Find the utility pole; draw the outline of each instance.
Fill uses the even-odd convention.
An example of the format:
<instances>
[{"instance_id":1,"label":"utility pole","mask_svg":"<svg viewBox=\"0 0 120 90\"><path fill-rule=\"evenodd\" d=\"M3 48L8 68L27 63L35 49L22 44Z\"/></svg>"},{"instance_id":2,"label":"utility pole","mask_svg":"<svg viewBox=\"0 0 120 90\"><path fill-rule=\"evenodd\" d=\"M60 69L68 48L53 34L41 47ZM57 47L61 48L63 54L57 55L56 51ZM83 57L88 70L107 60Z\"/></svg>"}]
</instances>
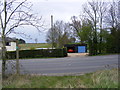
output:
<instances>
[{"instance_id":1,"label":"utility pole","mask_svg":"<svg viewBox=\"0 0 120 90\"><path fill-rule=\"evenodd\" d=\"M16 40L16 74L20 74L19 61L19 51L18 40Z\"/></svg>"},{"instance_id":2,"label":"utility pole","mask_svg":"<svg viewBox=\"0 0 120 90\"><path fill-rule=\"evenodd\" d=\"M54 46L54 39L53 32L54 34L53 29L53 15L51 15L51 24L52 36L52 50Z\"/></svg>"}]
</instances>

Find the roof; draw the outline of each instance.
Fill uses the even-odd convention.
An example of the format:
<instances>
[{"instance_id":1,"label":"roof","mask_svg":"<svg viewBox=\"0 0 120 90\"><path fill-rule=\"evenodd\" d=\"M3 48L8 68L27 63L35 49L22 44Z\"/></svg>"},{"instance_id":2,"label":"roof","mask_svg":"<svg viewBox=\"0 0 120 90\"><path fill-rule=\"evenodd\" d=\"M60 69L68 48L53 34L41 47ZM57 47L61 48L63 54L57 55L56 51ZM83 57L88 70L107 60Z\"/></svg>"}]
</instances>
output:
<instances>
[{"instance_id":1,"label":"roof","mask_svg":"<svg viewBox=\"0 0 120 90\"><path fill-rule=\"evenodd\" d=\"M87 44L83 43L79 44L65 44L64 47L70 47L81 46L87 46Z\"/></svg>"},{"instance_id":2,"label":"roof","mask_svg":"<svg viewBox=\"0 0 120 90\"><path fill-rule=\"evenodd\" d=\"M6 36L5 41L10 42L16 42L16 39L14 38L7 37ZM2 38L0 36L0 42L2 42Z\"/></svg>"}]
</instances>

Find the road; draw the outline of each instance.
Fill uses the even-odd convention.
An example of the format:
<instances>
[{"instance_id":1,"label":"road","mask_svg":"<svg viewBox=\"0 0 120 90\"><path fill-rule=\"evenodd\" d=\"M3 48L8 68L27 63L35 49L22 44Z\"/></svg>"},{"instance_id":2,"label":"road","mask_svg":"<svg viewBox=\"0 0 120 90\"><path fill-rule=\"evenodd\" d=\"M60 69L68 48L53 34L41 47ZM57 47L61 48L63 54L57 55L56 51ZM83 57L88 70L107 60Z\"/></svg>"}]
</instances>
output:
<instances>
[{"instance_id":1,"label":"road","mask_svg":"<svg viewBox=\"0 0 120 90\"><path fill-rule=\"evenodd\" d=\"M58 58L42 59L32 59L20 60L20 65L21 73L35 74L46 75L61 75L74 74L72 75L77 74L82 74L92 72L94 72L98 70L105 69L109 69L115 67L119 66L118 65L118 55L106 55L104 56L86 56L72 57ZM8 65L8 71L12 71L10 67L10 65ZM15 64L15 61L12 62ZM9 62L11 62L10 60Z\"/></svg>"}]
</instances>

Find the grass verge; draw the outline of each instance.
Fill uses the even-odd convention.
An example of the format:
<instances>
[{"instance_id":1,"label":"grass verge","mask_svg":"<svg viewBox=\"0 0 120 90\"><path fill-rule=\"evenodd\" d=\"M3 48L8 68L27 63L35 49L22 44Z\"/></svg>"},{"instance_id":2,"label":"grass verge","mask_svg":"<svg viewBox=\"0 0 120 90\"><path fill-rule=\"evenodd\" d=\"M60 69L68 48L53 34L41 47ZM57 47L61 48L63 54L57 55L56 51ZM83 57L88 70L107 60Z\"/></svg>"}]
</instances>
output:
<instances>
[{"instance_id":1,"label":"grass verge","mask_svg":"<svg viewBox=\"0 0 120 90\"><path fill-rule=\"evenodd\" d=\"M7 79L3 81L3 88L118 88L118 69L112 69L110 70L105 70L99 71L92 73L87 74L79 76L45 76L31 75L33 76L29 75L13 75L8 77L10 78L7 78Z\"/></svg>"}]
</instances>

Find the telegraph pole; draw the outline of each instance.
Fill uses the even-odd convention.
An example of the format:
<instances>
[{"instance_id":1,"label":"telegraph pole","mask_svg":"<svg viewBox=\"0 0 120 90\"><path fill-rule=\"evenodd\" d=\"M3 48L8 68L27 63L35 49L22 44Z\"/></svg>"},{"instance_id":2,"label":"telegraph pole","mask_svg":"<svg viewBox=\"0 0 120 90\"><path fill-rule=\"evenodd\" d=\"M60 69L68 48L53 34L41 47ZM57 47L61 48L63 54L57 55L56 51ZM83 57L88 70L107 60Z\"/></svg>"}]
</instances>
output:
<instances>
[{"instance_id":1,"label":"telegraph pole","mask_svg":"<svg viewBox=\"0 0 120 90\"><path fill-rule=\"evenodd\" d=\"M54 41L53 30L53 15L51 15L51 24L52 36L52 50L54 45Z\"/></svg>"}]
</instances>

